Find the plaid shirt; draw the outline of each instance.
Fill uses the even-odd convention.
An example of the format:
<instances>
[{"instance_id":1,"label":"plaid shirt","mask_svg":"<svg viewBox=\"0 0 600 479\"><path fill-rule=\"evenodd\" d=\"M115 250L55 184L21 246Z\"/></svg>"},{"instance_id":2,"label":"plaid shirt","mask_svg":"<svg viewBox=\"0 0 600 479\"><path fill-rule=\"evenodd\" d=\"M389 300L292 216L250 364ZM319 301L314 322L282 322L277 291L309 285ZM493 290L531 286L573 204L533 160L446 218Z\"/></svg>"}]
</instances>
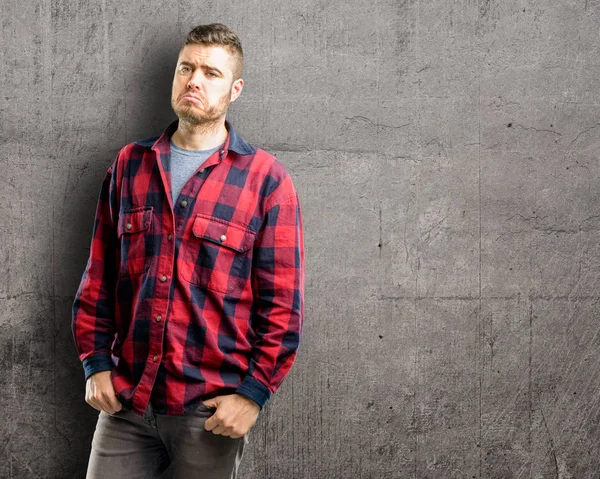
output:
<instances>
[{"instance_id":1,"label":"plaid shirt","mask_svg":"<svg viewBox=\"0 0 600 479\"><path fill-rule=\"evenodd\" d=\"M73 303L72 332L86 378L100 371L111 370L116 393L123 406L142 416L149 400L158 414L180 415L198 406L200 401L219 395L237 393L253 399L262 408L279 386L295 361L303 323L304 303L304 257L302 219L298 196L288 172L273 156L245 142L226 121L228 133L223 149L211 155L185 184L174 206L171 199L169 171L165 171L160 155L170 155L170 138L179 125L177 119L158 136L123 146L104 178L96 213L89 258Z\"/></svg>"}]
</instances>

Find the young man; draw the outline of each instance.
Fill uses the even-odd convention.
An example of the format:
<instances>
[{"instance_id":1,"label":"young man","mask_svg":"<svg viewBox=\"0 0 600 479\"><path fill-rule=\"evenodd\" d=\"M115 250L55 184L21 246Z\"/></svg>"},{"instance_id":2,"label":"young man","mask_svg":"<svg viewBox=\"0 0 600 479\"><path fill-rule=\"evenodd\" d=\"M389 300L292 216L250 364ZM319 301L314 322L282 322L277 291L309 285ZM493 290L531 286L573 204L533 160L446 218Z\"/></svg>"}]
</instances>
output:
<instances>
[{"instance_id":1,"label":"young man","mask_svg":"<svg viewBox=\"0 0 600 479\"><path fill-rule=\"evenodd\" d=\"M89 259L73 304L72 330L87 381L85 400L99 412L87 473L88 478L120 477L235 478L249 431L266 402L278 388L295 360L302 330L304 305L304 256L301 212L297 193L285 168L272 156L244 141L225 119L228 106L241 95L243 53L238 37L223 24L200 25L191 31L178 57L172 88L171 104L178 118L159 136L131 143L122 148L106 173L97 208Z\"/></svg>"}]
</instances>

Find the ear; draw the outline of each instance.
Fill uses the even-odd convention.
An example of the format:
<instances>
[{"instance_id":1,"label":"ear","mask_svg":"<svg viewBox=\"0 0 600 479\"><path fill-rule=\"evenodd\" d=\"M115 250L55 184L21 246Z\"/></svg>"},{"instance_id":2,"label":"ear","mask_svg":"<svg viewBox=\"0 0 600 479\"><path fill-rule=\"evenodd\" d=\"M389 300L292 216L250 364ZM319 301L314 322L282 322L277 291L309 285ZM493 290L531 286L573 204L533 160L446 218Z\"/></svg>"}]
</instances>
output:
<instances>
[{"instance_id":1,"label":"ear","mask_svg":"<svg viewBox=\"0 0 600 479\"><path fill-rule=\"evenodd\" d=\"M231 89L231 97L230 101L233 102L239 97L242 91L244 84L244 83L243 79L239 78L233 82Z\"/></svg>"}]
</instances>

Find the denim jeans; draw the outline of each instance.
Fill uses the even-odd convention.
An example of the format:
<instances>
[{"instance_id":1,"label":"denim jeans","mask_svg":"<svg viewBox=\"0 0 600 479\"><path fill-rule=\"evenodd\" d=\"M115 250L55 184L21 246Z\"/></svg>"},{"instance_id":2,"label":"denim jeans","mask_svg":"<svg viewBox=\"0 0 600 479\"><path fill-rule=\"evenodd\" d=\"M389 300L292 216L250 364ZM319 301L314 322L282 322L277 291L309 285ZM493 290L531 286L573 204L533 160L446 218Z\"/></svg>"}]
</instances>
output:
<instances>
[{"instance_id":1,"label":"denim jeans","mask_svg":"<svg viewBox=\"0 0 600 479\"><path fill-rule=\"evenodd\" d=\"M173 416L155 414L149 404L143 418L129 411L123 410L111 415L101 410L93 437L86 479L99 479L121 477L129 479L235 479L244 448L248 441L248 434L241 438L234 439L227 436L217 435L204 429L204 424L217 408L210 408L201 403L197 408L183 415Z\"/></svg>"}]
</instances>

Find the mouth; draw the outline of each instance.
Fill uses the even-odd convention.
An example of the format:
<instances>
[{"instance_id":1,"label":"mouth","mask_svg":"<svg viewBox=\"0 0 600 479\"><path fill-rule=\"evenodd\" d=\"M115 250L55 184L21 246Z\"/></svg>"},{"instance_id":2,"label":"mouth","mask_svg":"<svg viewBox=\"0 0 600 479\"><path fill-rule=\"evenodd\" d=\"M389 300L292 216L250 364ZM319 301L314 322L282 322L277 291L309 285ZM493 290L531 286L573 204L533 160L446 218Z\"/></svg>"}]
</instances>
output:
<instances>
[{"instance_id":1,"label":"mouth","mask_svg":"<svg viewBox=\"0 0 600 479\"><path fill-rule=\"evenodd\" d=\"M182 97L182 100L185 100L190 101L194 103L202 103L200 99L191 95L187 94Z\"/></svg>"}]
</instances>

